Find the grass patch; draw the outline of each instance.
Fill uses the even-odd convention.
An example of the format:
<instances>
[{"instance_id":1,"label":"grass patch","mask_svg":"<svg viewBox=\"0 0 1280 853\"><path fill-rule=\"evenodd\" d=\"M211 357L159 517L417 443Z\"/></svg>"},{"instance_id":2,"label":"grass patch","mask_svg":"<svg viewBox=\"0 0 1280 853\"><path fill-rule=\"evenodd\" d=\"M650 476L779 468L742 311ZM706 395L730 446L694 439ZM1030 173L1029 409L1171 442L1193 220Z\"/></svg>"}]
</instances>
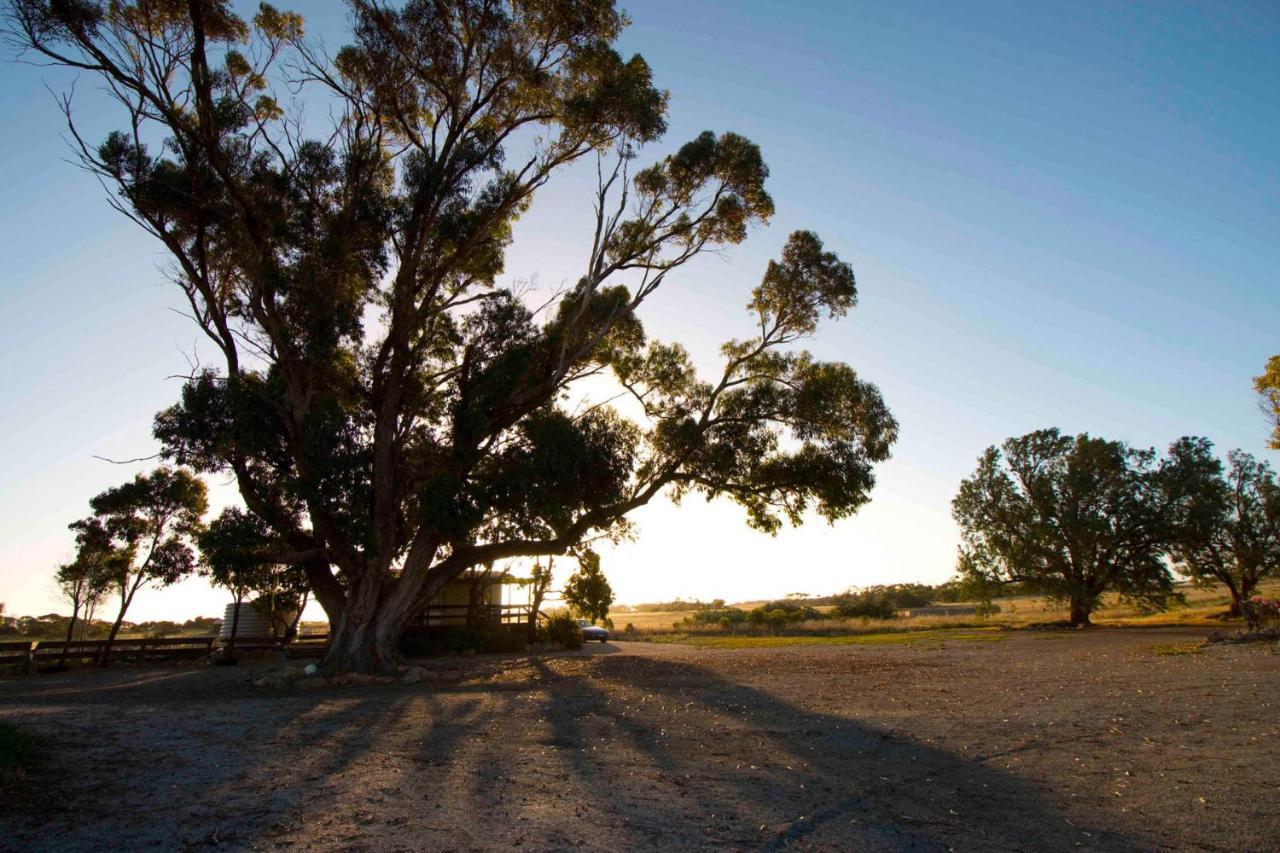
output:
<instances>
[{"instance_id":1,"label":"grass patch","mask_svg":"<svg viewBox=\"0 0 1280 853\"><path fill-rule=\"evenodd\" d=\"M27 771L33 767L37 758L36 746L33 738L12 724L0 722L0 790L7 791L19 783Z\"/></svg>"},{"instance_id":2,"label":"grass patch","mask_svg":"<svg viewBox=\"0 0 1280 853\"><path fill-rule=\"evenodd\" d=\"M1003 634L994 630L978 632L936 631L906 631L870 634L817 636L813 635L783 636L668 635L650 638L661 642L682 643L704 648L729 649L752 649L794 646L837 645L904 645L941 647L945 641L976 642L996 642L1005 639Z\"/></svg>"},{"instance_id":3,"label":"grass patch","mask_svg":"<svg viewBox=\"0 0 1280 853\"><path fill-rule=\"evenodd\" d=\"M1163 644L1152 647L1151 652L1157 656L1171 656L1194 655L1202 654L1204 649L1202 643L1175 643L1171 644Z\"/></svg>"}]
</instances>

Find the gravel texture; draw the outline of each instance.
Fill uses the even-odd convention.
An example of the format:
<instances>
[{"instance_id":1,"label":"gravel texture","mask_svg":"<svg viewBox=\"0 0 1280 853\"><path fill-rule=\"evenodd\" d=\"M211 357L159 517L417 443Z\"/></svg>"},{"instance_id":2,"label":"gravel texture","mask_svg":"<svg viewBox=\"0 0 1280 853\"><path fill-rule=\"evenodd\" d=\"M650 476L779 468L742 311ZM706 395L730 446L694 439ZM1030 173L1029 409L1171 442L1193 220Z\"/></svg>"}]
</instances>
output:
<instances>
[{"instance_id":1,"label":"gravel texture","mask_svg":"<svg viewBox=\"0 0 1280 853\"><path fill-rule=\"evenodd\" d=\"M617 643L531 658L471 658L426 662L417 682L275 689L254 686L267 668L112 669L0 680L0 716L35 735L47 758L0 814L0 848L19 850L138 849L248 849L367 850L779 848L866 850L1280 850L1280 656L1273 645L1218 646L1179 655L1205 634L1184 629L1005 632L998 641L712 650L675 645Z\"/></svg>"}]
</instances>

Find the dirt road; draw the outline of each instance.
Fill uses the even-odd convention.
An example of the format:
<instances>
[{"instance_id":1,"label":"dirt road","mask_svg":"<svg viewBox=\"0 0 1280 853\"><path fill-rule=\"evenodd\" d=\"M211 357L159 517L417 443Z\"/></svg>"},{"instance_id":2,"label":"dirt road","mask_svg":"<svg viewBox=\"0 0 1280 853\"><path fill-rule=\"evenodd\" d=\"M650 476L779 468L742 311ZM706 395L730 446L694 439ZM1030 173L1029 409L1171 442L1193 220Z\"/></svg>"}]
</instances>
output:
<instances>
[{"instance_id":1,"label":"dirt road","mask_svg":"<svg viewBox=\"0 0 1280 853\"><path fill-rule=\"evenodd\" d=\"M442 677L424 684L357 686L282 694L251 686L243 669L125 669L0 680L0 716L34 733L50 755L23 800L0 812L0 847L17 850L122 849L662 849L714 847L891 850L1280 849L1280 654L1266 647L1216 647L1199 654L1157 656L1154 647L1198 640L1203 631L1098 629L1084 632L1013 632L994 642L947 641L940 646L814 646L759 650L713 650L625 642L533 659L437 661Z\"/></svg>"}]
</instances>

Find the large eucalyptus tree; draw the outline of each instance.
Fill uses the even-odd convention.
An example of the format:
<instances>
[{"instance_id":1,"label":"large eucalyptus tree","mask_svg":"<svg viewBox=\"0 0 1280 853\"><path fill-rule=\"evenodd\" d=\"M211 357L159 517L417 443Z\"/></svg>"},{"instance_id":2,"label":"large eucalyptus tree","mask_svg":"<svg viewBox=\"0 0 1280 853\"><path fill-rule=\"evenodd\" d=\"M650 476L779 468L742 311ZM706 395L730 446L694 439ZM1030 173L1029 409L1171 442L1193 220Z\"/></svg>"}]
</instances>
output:
<instances>
[{"instance_id":1,"label":"large eucalyptus tree","mask_svg":"<svg viewBox=\"0 0 1280 853\"><path fill-rule=\"evenodd\" d=\"M301 17L265 5L247 22L224 0L8 0L10 35L33 56L95 75L120 109L121 128L101 143L84 138L67 116L83 162L112 188L112 204L164 243L193 317L221 353L219 368L192 375L178 404L157 416L155 431L168 457L202 471L231 471L247 507L271 532L263 559L301 564L333 624L328 670L388 671L405 621L441 586L477 564L507 558L565 553L587 538L620 534L628 513L662 493L725 495L745 506L751 525L770 531L813 510L834 521L868 501L874 463L887 458L897 429L877 390L844 364L820 362L790 345L812 334L821 315L842 316L855 302L854 274L810 232L797 232L752 294L752 336L723 345L724 369L710 381L699 378L681 346L647 340L637 312L647 297L698 254L738 242L774 212L760 151L741 135L704 133L651 165L636 167L642 147L664 135L667 94L655 88L643 58L622 58L611 46L626 21L609 0L411 0L403 4L351 0L352 43L330 56L305 39ZM596 158L600 180L580 279L540 313L499 282L514 222L556 172L585 157ZM565 405L582 379L609 373L644 415L629 420L608 404L575 411ZM289 103L311 105L305 119Z\"/></svg>"}]
</instances>

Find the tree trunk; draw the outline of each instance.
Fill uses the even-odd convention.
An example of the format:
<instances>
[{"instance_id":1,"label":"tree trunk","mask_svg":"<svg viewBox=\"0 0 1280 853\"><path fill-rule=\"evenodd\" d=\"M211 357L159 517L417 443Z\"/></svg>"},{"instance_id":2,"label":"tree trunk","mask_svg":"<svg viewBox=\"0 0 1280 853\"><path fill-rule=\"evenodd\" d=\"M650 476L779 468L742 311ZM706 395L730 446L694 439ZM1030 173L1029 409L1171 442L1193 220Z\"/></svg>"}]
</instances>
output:
<instances>
[{"instance_id":1,"label":"tree trunk","mask_svg":"<svg viewBox=\"0 0 1280 853\"><path fill-rule=\"evenodd\" d=\"M400 637L413 612L396 607L383 606L374 618L360 623L345 618L331 637L330 647L321 664L322 670L327 674L353 673L383 675L397 675L400 657L399 648Z\"/></svg>"},{"instance_id":2,"label":"tree trunk","mask_svg":"<svg viewBox=\"0 0 1280 853\"><path fill-rule=\"evenodd\" d=\"M546 585L535 585L532 598L528 620L528 631L530 643L535 641L537 636L537 618L546 589Z\"/></svg>"},{"instance_id":3,"label":"tree trunk","mask_svg":"<svg viewBox=\"0 0 1280 853\"><path fill-rule=\"evenodd\" d=\"M373 674L378 671L374 646L376 620L379 616L379 605L382 593L381 577L376 571L366 570L353 584L339 618L331 621L330 647L320 666L326 674L354 673Z\"/></svg>"},{"instance_id":4,"label":"tree trunk","mask_svg":"<svg viewBox=\"0 0 1280 853\"><path fill-rule=\"evenodd\" d=\"M92 627L96 612L97 602L91 600L86 606L85 614L80 621L81 626L79 640L82 642L87 639L87 633Z\"/></svg>"},{"instance_id":5,"label":"tree trunk","mask_svg":"<svg viewBox=\"0 0 1280 853\"><path fill-rule=\"evenodd\" d=\"M234 597L234 605L231 630L227 648L225 653L224 658L231 661L235 660L234 651L240 617L240 610L244 596L241 594Z\"/></svg>"},{"instance_id":6,"label":"tree trunk","mask_svg":"<svg viewBox=\"0 0 1280 853\"><path fill-rule=\"evenodd\" d=\"M309 590L304 590L298 609L286 632L286 643L292 642L298 636L299 628L303 613L308 603L310 592Z\"/></svg>"},{"instance_id":7,"label":"tree trunk","mask_svg":"<svg viewBox=\"0 0 1280 853\"><path fill-rule=\"evenodd\" d=\"M66 665L68 656L68 648L73 638L74 630L79 612L79 604L73 602L73 611L69 619L64 646L58 666L63 669Z\"/></svg>"},{"instance_id":8,"label":"tree trunk","mask_svg":"<svg viewBox=\"0 0 1280 853\"><path fill-rule=\"evenodd\" d=\"M119 631L128 608L140 585L140 578L126 591L126 587L121 586L121 607L110 631L98 662L99 667L104 667L108 665L112 646Z\"/></svg>"},{"instance_id":9,"label":"tree trunk","mask_svg":"<svg viewBox=\"0 0 1280 853\"><path fill-rule=\"evenodd\" d=\"M1090 617L1092 607L1090 602L1082 596L1075 595L1070 598L1070 613L1069 620L1071 626L1076 627L1091 624Z\"/></svg>"},{"instance_id":10,"label":"tree trunk","mask_svg":"<svg viewBox=\"0 0 1280 853\"><path fill-rule=\"evenodd\" d=\"M351 586L338 620L331 619L331 638L329 650L320 665L325 674L352 673L393 675L398 672L400 636L415 613L462 570L447 576L431 572L431 564L439 545L428 536L414 543L405 559L398 581L384 598L383 574L369 569Z\"/></svg>"},{"instance_id":11,"label":"tree trunk","mask_svg":"<svg viewBox=\"0 0 1280 853\"><path fill-rule=\"evenodd\" d=\"M321 560L313 560L303 564L310 588L316 599L324 610L332 628L338 624L346 607L346 595L341 583L335 577L328 562Z\"/></svg>"}]
</instances>

